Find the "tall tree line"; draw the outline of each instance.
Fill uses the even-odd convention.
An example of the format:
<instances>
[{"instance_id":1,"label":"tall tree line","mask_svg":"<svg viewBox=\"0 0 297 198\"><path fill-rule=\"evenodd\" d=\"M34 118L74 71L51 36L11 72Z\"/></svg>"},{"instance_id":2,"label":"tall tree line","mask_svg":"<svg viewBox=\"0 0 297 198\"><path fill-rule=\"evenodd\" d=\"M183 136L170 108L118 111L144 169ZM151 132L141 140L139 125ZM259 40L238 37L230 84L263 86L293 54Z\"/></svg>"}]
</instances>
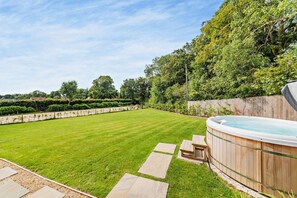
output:
<instances>
[{"instance_id":1,"label":"tall tree line","mask_svg":"<svg viewBox=\"0 0 297 198\"><path fill-rule=\"evenodd\" d=\"M90 89L86 88L78 88L78 85L77 81L73 80L71 81L63 82L59 90L53 91L52 91L48 94L44 92L37 90L27 94L8 94L1 96L0 94L0 99L9 99L20 100L33 98L40 97L45 98L60 99L62 98L67 99L70 101L74 99L85 99L89 98L96 99L106 99L119 98L119 94L114 85L114 81L113 80L110 76L99 76L97 79L93 80L92 85Z\"/></svg>"},{"instance_id":2,"label":"tall tree line","mask_svg":"<svg viewBox=\"0 0 297 198\"><path fill-rule=\"evenodd\" d=\"M201 29L201 34L188 43L183 47L169 54L153 59L152 63L147 66L144 72L149 90L147 94L146 100L150 104L160 104L182 102L186 100L186 68L188 69L189 85L189 100L197 100L231 98L238 97L242 98L256 96L280 94L281 88L290 80L297 79L297 0L226 0L215 14L210 20L203 23ZM133 82L127 82L123 84L128 84ZM122 86L121 90L126 88Z\"/></svg>"}]
</instances>

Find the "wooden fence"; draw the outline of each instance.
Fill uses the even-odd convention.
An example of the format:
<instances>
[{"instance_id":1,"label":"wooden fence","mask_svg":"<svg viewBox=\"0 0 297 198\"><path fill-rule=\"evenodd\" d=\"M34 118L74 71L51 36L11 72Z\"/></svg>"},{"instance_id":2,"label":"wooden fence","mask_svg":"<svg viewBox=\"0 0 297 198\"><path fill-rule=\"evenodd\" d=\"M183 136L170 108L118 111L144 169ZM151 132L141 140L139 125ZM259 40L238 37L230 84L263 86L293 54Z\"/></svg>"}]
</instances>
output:
<instances>
[{"instance_id":1,"label":"wooden fence","mask_svg":"<svg viewBox=\"0 0 297 198\"><path fill-rule=\"evenodd\" d=\"M66 111L58 112L38 113L36 114L27 114L10 116L6 116L0 117L0 125L18 123L23 123L39 121L46 120L55 119L68 118L81 116L85 116L99 114L113 112L118 112L123 111L134 110L138 109L138 106L124 106L126 107L122 107L102 108L95 109L81 110Z\"/></svg>"},{"instance_id":2,"label":"wooden fence","mask_svg":"<svg viewBox=\"0 0 297 198\"><path fill-rule=\"evenodd\" d=\"M254 97L243 99L238 98L232 99L215 100L199 101L188 101L188 108L194 107L197 111L198 108L203 109L211 108L218 109L223 107L228 108L234 113L232 114L237 115L254 116L263 117L274 118L297 121L297 112L289 104L284 97L280 95L270 96Z\"/></svg>"}]
</instances>

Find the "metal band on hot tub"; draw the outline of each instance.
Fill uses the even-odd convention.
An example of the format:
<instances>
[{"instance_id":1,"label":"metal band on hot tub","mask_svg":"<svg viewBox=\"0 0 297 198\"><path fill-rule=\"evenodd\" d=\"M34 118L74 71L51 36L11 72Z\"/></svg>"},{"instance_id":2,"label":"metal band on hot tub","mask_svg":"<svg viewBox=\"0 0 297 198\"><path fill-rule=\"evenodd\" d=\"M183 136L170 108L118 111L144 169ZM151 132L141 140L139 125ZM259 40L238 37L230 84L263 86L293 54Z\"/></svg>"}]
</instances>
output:
<instances>
[{"instance_id":1,"label":"metal band on hot tub","mask_svg":"<svg viewBox=\"0 0 297 198\"><path fill-rule=\"evenodd\" d=\"M207 131L207 132L216 137L227 142L243 147L255 150L257 150L271 154L277 155L290 158L297 159L297 156L296 156L289 154L280 153L272 151L262 149L258 148L254 148L243 145L233 142L230 140L228 140L213 134L213 133L208 130Z\"/></svg>"},{"instance_id":2,"label":"metal band on hot tub","mask_svg":"<svg viewBox=\"0 0 297 198\"><path fill-rule=\"evenodd\" d=\"M255 180L240 173L234 170L229 167L228 167L217 160L213 157L211 155L211 158L221 165L233 172L249 180L257 183L261 185L271 189L274 190L280 191L280 192L288 194L288 192L284 191L273 186L269 186L265 185L261 182ZM293 194L296 196L297 196L297 194Z\"/></svg>"},{"instance_id":3,"label":"metal band on hot tub","mask_svg":"<svg viewBox=\"0 0 297 198\"><path fill-rule=\"evenodd\" d=\"M214 134L207 129L207 133L208 133L213 136L217 138L232 144L250 149L267 153L272 154L273 154L277 155L294 159L297 159L297 156L292 156L294 155L280 153L266 150L257 148L254 148L239 144L234 142L230 140L225 139ZM210 154L211 159L215 160L218 163L222 166L231 171L251 181L259 184L260 185L270 189L278 191L283 193L288 194L288 192L284 191L281 189L277 188L274 186L270 186L266 185L259 181L253 179L229 167L225 165L219 161L211 155ZM297 196L297 194L293 194L296 196ZM213 129L210 127L209 127L209 128Z\"/></svg>"}]
</instances>

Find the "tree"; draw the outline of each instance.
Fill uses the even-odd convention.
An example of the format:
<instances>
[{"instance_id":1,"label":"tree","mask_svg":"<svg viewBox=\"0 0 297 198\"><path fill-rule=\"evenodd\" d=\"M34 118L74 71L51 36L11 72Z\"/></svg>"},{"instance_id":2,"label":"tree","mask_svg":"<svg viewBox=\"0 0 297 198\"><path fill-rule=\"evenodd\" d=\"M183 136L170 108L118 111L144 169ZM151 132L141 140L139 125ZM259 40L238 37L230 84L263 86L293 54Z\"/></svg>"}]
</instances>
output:
<instances>
[{"instance_id":1,"label":"tree","mask_svg":"<svg viewBox=\"0 0 297 198\"><path fill-rule=\"evenodd\" d=\"M47 97L47 94L44 92L37 90L34 91L28 94L32 97Z\"/></svg>"},{"instance_id":2,"label":"tree","mask_svg":"<svg viewBox=\"0 0 297 198\"><path fill-rule=\"evenodd\" d=\"M66 82L63 82L60 89L60 93L61 93L63 97L67 98L69 100L69 104L70 102L74 97L76 93L77 89L78 85L77 87L77 82L75 81L70 81Z\"/></svg>"},{"instance_id":3,"label":"tree","mask_svg":"<svg viewBox=\"0 0 297 198\"><path fill-rule=\"evenodd\" d=\"M281 94L281 90L289 81L293 80L297 80L297 44L294 44L289 47L284 54L280 55L276 58L276 63L274 67L270 67L266 68L264 67L260 68L256 71L254 75L255 79L253 86L257 89L263 91L263 95L272 95Z\"/></svg>"},{"instance_id":4,"label":"tree","mask_svg":"<svg viewBox=\"0 0 297 198\"><path fill-rule=\"evenodd\" d=\"M201 30L201 35L195 39L194 46L196 56L195 60L192 64L194 67L190 85L194 88L190 95L196 99L215 99L235 97L247 97L263 95L274 92L281 93L273 89L264 91L265 86L259 86L260 81L270 81L276 83L273 79L273 71L277 75L281 75L279 69L273 69L277 64L277 57L286 51L289 45L297 40L296 16L297 7L296 0L271 1L259 0L236 0L234 1L225 1L213 18L205 23ZM271 73L264 78L260 79L260 75L267 73ZM265 71L262 74L259 70ZM258 71L258 76L254 73Z\"/></svg>"},{"instance_id":5,"label":"tree","mask_svg":"<svg viewBox=\"0 0 297 198\"><path fill-rule=\"evenodd\" d=\"M61 98L61 94L60 91L51 91L49 95L50 98L56 99L60 99Z\"/></svg>"},{"instance_id":6,"label":"tree","mask_svg":"<svg viewBox=\"0 0 297 198\"><path fill-rule=\"evenodd\" d=\"M136 83L134 79L126 79L125 81L124 79L122 86L121 84L120 93L120 97L122 98L136 100L134 99L138 97L136 87Z\"/></svg>"},{"instance_id":7,"label":"tree","mask_svg":"<svg viewBox=\"0 0 297 198\"><path fill-rule=\"evenodd\" d=\"M78 89L77 90L74 96L75 99L85 99L89 96L88 95L89 90L87 89L80 88Z\"/></svg>"},{"instance_id":8,"label":"tree","mask_svg":"<svg viewBox=\"0 0 297 198\"><path fill-rule=\"evenodd\" d=\"M109 76L100 76L100 77L94 80L93 81L92 85L89 91L89 95L91 98L98 99L114 98L118 96L118 93L113 84L114 83L113 79Z\"/></svg>"},{"instance_id":9,"label":"tree","mask_svg":"<svg viewBox=\"0 0 297 198\"><path fill-rule=\"evenodd\" d=\"M188 69L188 73L192 74L192 68L191 63L194 59L195 56L193 52L193 43L188 43L182 48L174 51L174 52L153 60L153 64L147 66L145 72L147 79L148 77L147 87L150 88L150 98L149 103L168 103L166 102L174 103L177 101L185 101L186 91L185 86L183 86L186 82L186 66ZM176 93L171 93L174 91Z\"/></svg>"},{"instance_id":10,"label":"tree","mask_svg":"<svg viewBox=\"0 0 297 198\"><path fill-rule=\"evenodd\" d=\"M149 83L147 79L143 77L140 77L135 80L137 97L142 104L148 100L149 94Z\"/></svg>"},{"instance_id":11,"label":"tree","mask_svg":"<svg viewBox=\"0 0 297 198\"><path fill-rule=\"evenodd\" d=\"M120 90L120 97L134 100L138 100L143 104L148 98L149 94L149 90L148 81L147 79L143 77L140 77L136 79L125 79L123 83Z\"/></svg>"},{"instance_id":12,"label":"tree","mask_svg":"<svg viewBox=\"0 0 297 198\"><path fill-rule=\"evenodd\" d=\"M296 47L297 35L297 0L284 0L280 1L274 0L269 1L263 0L225 0L211 20L202 23L201 34L194 39L191 43L187 44L182 48L176 50L169 54L153 59L152 63L146 66L145 73L147 79L150 92L149 103L159 103L172 105L174 103L183 103L185 100L185 66L188 66L189 88L189 96L191 100L218 99L238 97L242 98L254 96L280 94L280 89L289 80L296 79L297 66L296 53Z\"/></svg>"},{"instance_id":13,"label":"tree","mask_svg":"<svg viewBox=\"0 0 297 198\"><path fill-rule=\"evenodd\" d=\"M152 87L150 91L150 98L148 102L151 104L164 103L166 103L167 102L165 94L166 88L166 84L163 82L162 81L160 76L156 76L153 80L152 85Z\"/></svg>"}]
</instances>

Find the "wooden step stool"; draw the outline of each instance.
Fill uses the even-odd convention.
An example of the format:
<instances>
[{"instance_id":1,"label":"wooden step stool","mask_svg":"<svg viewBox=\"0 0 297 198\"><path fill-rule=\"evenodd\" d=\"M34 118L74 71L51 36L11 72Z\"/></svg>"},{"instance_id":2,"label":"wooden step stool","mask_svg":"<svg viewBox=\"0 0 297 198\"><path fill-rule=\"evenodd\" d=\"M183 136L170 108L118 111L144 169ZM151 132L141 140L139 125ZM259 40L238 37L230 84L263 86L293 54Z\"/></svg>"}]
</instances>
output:
<instances>
[{"instance_id":1,"label":"wooden step stool","mask_svg":"<svg viewBox=\"0 0 297 198\"><path fill-rule=\"evenodd\" d=\"M183 140L183 141L180 147L181 155L184 157L191 158L195 159L195 155L194 148L192 144L192 141L188 140Z\"/></svg>"},{"instance_id":2,"label":"wooden step stool","mask_svg":"<svg viewBox=\"0 0 297 198\"><path fill-rule=\"evenodd\" d=\"M204 140L206 136L194 135L192 141L188 140L183 140L183 141L180 147L181 155L182 156L188 158L196 159L197 160L206 161L206 157L207 145Z\"/></svg>"},{"instance_id":3,"label":"wooden step stool","mask_svg":"<svg viewBox=\"0 0 297 198\"><path fill-rule=\"evenodd\" d=\"M207 145L205 142L205 136L197 135L193 135L192 142L193 147L194 145L195 154L195 158L199 160L206 161L206 157Z\"/></svg>"}]
</instances>

